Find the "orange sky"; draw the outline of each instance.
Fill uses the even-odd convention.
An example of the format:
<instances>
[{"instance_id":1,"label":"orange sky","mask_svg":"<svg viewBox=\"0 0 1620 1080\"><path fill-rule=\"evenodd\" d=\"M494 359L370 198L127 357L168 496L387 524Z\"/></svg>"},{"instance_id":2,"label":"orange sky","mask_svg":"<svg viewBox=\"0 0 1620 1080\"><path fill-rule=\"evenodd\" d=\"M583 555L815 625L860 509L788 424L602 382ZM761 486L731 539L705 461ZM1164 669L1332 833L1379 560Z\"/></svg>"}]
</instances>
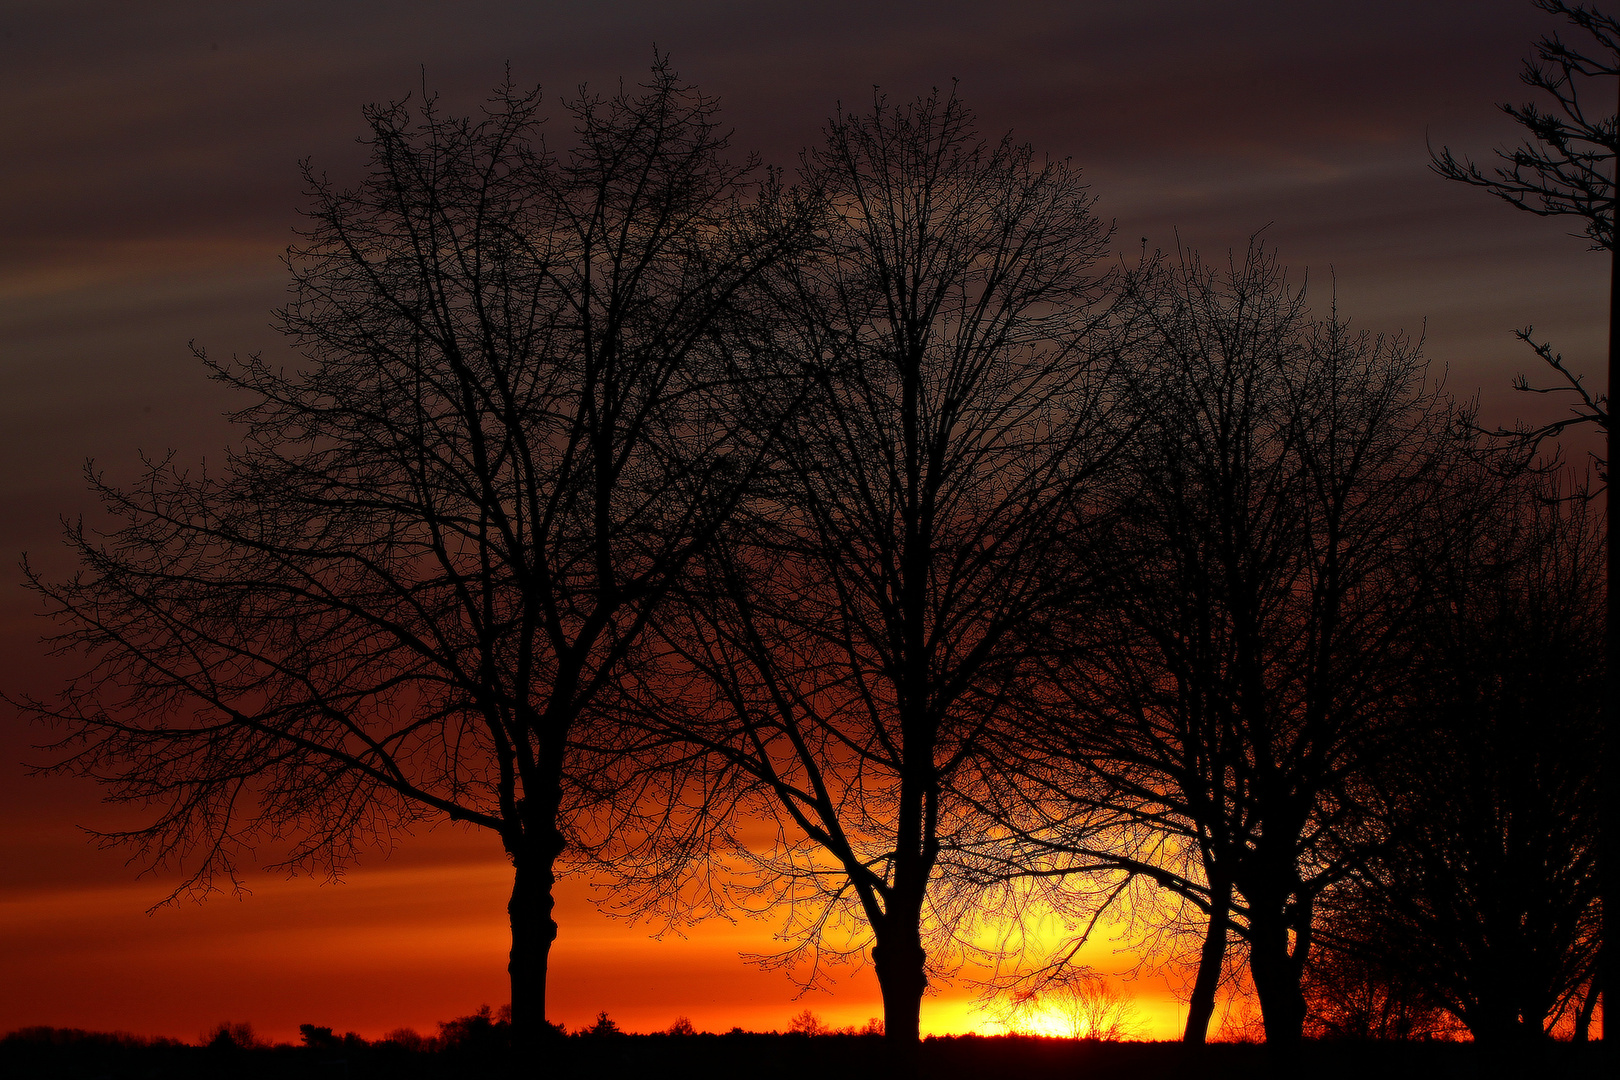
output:
<instances>
[{"instance_id":1,"label":"orange sky","mask_svg":"<svg viewBox=\"0 0 1620 1080\"><path fill-rule=\"evenodd\" d=\"M251 896L172 905L147 916L143 910L164 893L157 881L19 890L0 897L0 946L7 958L0 1007L8 1028L33 1024L71 1025L192 1039L222 1020L248 1020L263 1037L296 1041L299 1023L314 1023L374 1038L403 1025L431 1034L437 1022L507 998L505 979L507 863L478 838L445 832L385 861L356 870L341 885L257 875ZM769 921L713 922L654 938L649 927L603 916L590 904L583 882L563 886L550 992L553 1019L577 1029L604 1009L627 1031L655 1031L684 1014L701 1030L782 1029L806 1007L834 1026L860 1025L883 1010L870 969L839 969L834 993L814 992L795 999L796 988L784 974L746 962L738 954L774 951ZM923 1028L928 1033L1001 1030L967 983L948 986L924 1001ZM1144 979L1120 984L1137 1000L1137 1018L1146 1037L1174 1037L1180 1021L1179 1006L1162 980ZM1128 968L1131 959L1099 941L1085 956L1099 970Z\"/></svg>"},{"instance_id":2,"label":"orange sky","mask_svg":"<svg viewBox=\"0 0 1620 1080\"><path fill-rule=\"evenodd\" d=\"M68 573L58 540L60 517L93 512L81 475L88 457L116 478L134 475L140 449L200 462L228 443L227 398L203 377L186 343L297 362L267 324L287 294L283 252L301 204L298 159L353 177L362 103L399 98L428 80L452 112L473 111L509 59L514 81L559 91L645 72L655 41L684 75L720 98L737 147L789 168L839 102L863 108L877 83L901 101L954 78L991 136L1006 130L1082 167L1127 259L1139 246L1197 245L1215 260L1260 228L1324 303L1331 294L1358 328L1425 334L1425 350L1461 398L1480 393L1489 418L1507 422L1533 404L1507 391L1513 374L1535 363L1510 332L1533 323L1580 370L1596 370L1605 338L1606 267L1560 224L1517 214L1430 174L1425 139L1480 156L1518 136L1491 103L1523 97L1515 75L1532 39L1557 27L1523 0L1371 0L1341 5L1173 0L1152 7L1050 0L773 4L467 0L448 21L443 7L412 0L283 0L273 5L78 0L12 5L0 49L0 407L0 691L48 696L66 668L47 656L16 566L25 550L48 575ZM26 774L44 738L0 704L0 1032L35 1023L194 1037L220 1020L247 1020L272 1038L292 1038L303 1021L374 1035L403 1024L431 1033L438 1021L504 1000L506 866L490 840L440 829L354 871L342 887L255 877L253 896L142 913L167 890L86 843L76 826L112 827L118 819L86 782ZM841 973L835 994L798 999L785 976L745 964L736 954L772 950L770 923L710 924L653 942L646 929L601 917L576 885L565 890L551 995L553 1017L574 1028L605 1008L628 1030L659 1030L683 1013L701 1028L778 1028L807 1006L839 1026L881 1014L871 972ZM961 985L924 1001L924 1030L961 1031L984 1022ZM1179 1009L1162 982L1133 983L1146 1035L1173 1036ZM1130 966L1101 942L1088 958L1101 969Z\"/></svg>"}]
</instances>

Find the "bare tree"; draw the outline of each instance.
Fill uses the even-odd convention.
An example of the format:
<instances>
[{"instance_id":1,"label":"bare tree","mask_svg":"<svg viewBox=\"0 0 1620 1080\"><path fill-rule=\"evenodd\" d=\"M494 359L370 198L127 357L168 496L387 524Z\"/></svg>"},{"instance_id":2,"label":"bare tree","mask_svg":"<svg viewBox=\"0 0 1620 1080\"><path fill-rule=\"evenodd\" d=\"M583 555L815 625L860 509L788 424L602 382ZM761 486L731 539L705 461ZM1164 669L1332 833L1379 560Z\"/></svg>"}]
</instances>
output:
<instances>
[{"instance_id":1,"label":"bare tree","mask_svg":"<svg viewBox=\"0 0 1620 1080\"><path fill-rule=\"evenodd\" d=\"M1027 986L1007 1000L1000 1020L1011 1032L1033 1027L1058 1029L1056 1033L1069 1039L1117 1042L1136 1037L1140 1034L1133 1003L1114 981L1088 968L1070 966L1045 983Z\"/></svg>"},{"instance_id":2,"label":"bare tree","mask_svg":"<svg viewBox=\"0 0 1620 1080\"><path fill-rule=\"evenodd\" d=\"M1516 388L1535 393L1572 392L1576 399L1570 415L1548 424L1524 426L1511 434L1531 447L1573 424L1593 422L1604 432L1603 468L1605 481L1613 449L1608 446L1610 405L1620 367L1620 249L1615 232L1616 182L1609 177L1620 155L1620 116L1601 105L1593 109L1593 97L1615 101L1617 90L1602 83L1620 76L1620 21L1593 6L1556 0L1535 0L1536 6L1573 24L1590 40L1578 47L1567 46L1555 33L1537 43L1538 61L1526 61L1521 79L1530 88L1551 96L1555 106L1547 111L1532 104L1500 107L1529 133L1530 139L1513 151L1497 151L1502 164L1488 175L1470 160L1458 161L1448 148L1432 155L1435 170L1446 178L1476 186L1522 210L1548 217L1572 217L1585 221L1584 233L1595 250L1608 250L1610 263L1609 332L1607 391L1601 394L1590 391L1549 344L1534 342L1529 328L1519 334L1557 375L1563 385L1537 387L1521 376ZM1616 839L1620 808L1616 803L1617 734L1620 730L1620 691L1613 682L1620 670L1620 592L1607 585L1605 669L1611 681L1606 696L1602 759L1606 761L1600 827L1602 895L1610 898L1610 911L1618 888ZM1603 951L1598 986L1612 987L1616 980L1612 950ZM1611 539L1620 528L1620 502L1607 496L1606 533ZM1620 579L1620 555L1609 540L1605 582Z\"/></svg>"},{"instance_id":3,"label":"bare tree","mask_svg":"<svg viewBox=\"0 0 1620 1080\"><path fill-rule=\"evenodd\" d=\"M823 147L806 155L802 176L833 214L822 251L770 277L797 338L786 344L812 386L788 413L770 472L705 559L705 576L660 623L671 655L645 711L652 722L724 768L736 812L763 811L779 824L774 847L738 852L755 863L769 901L792 913L788 932L816 961L839 950L837 931L853 933L846 953L872 942L871 957L884 998L886 1036L900 1046L916 1043L924 987L970 904L932 885L974 828L975 812L955 792L975 783L977 743L1033 652L1025 629L1065 588L1050 558L1060 528L1106 450L1104 374L1082 349L1107 234L1074 170L1008 140L986 145L959 99L936 94L902 109L878 101L871 115L835 117Z\"/></svg>"},{"instance_id":4,"label":"bare tree","mask_svg":"<svg viewBox=\"0 0 1620 1080\"><path fill-rule=\"evenodd\" d=\"M662 599L717 532L760 446L729 409L727 386L758 377L739 341L742 289L797 241L774 193L751 194L751 163L729 164L713 104L660 63L644 88L571 102L574 144L556 156L535 138L539 94L499 90L482 119L445 118L428 98L415 117L404 103L368 108L370 173L358 190L339 190L307 169L314 206L303 242L290 251L295 297L279 318L307 365L291 372L257 358L208 363L214 377L242 393L242 447L215 473L158 461L128 490L91 478L116 526L105 537L74 524L66 536L83 569L64 583L27 576L63 629L55 643L90 660L58 700L31 705L64 731L62 766L102 780L113 798L154 808L151 825L110 839L134 844L152 863L181 863L195 892L235 878L239 857L258 837L294 838L282 866L335 873L367 843L426 820L451 819L495 831L512 862L512 1021L520 1050L543 1029L555 875L595 843L603 802L637 795L596 788L576 737Z\"/></svg>"},{"instance_id":5,"label":"bare tree","mask_svg":"<svg viewBox=\"0 0 1620 1080\"><path fill-rule=\"evenodd\" d=\"M1417 985L1465 1024L1477 1041L1497 1044L1542 1041L1561 1017L1589 1008L1598 952L1597 835L1602 686L1601 538L1589 501L1569 498L1544 477L1532 475L1497 484L1496 514L1461 535L1437 559L1436 587L1414 627L1423 679L1412 684L1401 750L1377 770L1380 841L1354 880L1334 895L1336 951Z\"/></svg>"},{"instance_id":6,"label":"bare tree","mask_svg":"<svg viewBox=\"0 0 1620 1080\"><path fill-rule=\"evenodd\" d=\"M1095 574L1097 598L1072 610L1069 649L1033 689L1023 745L1005 750L1027 795L1020 811L1007 819L1020 839L1009 863L1036 861L1049 879L1099 872L1139 874L1176 893L1207 914L1207 933L1190 1011L1188 1039L1200 1042L1213 1007L1229 932L1242 936L1270 1042L1297 1044L1305 1011L1299 980L1311 947L1314 899L1344 873L1344 832L1355 824L1354 779L1374 755L1402 669L1399 646L1416 596L1403 559L1425 541L1446 447L1449 416L1411 343L1352 333L1338 315L1315 319L1272 255L1255 246L1220 274L1194 257L1145 264L1124 287L1131 332L1124 347L1132 380L1124 402L1138 428L1123 457L1111 511L1077 535L1073 556ZM1099 809L1129 824L1123 830L1096 831Z\"/></svg>"},{"instance_id":7,"label":"bare tree","mask_svg":"<svg viewBox=\"0 0 1620 1080\"><path fill-rule=\"evenodd\" d=\"M1307 1004L1306 1033L1315 1039L1356 1041L1437 1039L1460 1034L1459 1026L1418 972L1402 964L1385 964L1345 945L1347 938L1358 937L1368 925L1338 906L1339 890L1329 890L1319 904L1317 942L1305 971L1304 988Z\"/></svg>"}]
</instances>

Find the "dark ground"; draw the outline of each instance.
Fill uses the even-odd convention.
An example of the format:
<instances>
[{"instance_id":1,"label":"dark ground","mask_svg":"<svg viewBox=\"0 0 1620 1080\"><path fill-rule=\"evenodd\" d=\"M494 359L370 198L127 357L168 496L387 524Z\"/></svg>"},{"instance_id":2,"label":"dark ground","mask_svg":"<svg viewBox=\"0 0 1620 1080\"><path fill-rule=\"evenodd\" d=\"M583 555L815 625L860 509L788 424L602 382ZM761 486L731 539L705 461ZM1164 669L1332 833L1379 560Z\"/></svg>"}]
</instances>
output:
<instances>
[{"instance_id":1,"label":"dark ground","mask_svg":"<svg viewBox=\"0 0 1620 1080\"><path fill-rule=\"evenodd\" d=\"M1294 1066L1281 1068L1264 1046L1228 1044L1189 1049L1173 1043L1083 1043L1051 1039L969 1036L926 1040L918 1051L915 1075L932 1080L1042 1080L1046 1078L1127 1078L1131 1080L1218 1080L1279 1075L1366 1080L1424 1077L1464 1080L1480 1077L1593 1077L1605 1075L1598 1065L1601 1047L1555 1044L1521 1056L1461 1043L1311 1043ZM0 1075L13 1080L121 1080L185 1080L220 1077L272 1080L461 1080L500 1080L513 1074L498 1048L462 1048L418 1053L387 1043L338 1049L205 1047L181 1045L136 1045L114 1037L46 1030L15 1033L0 1041ZM690 1080L737 1077L767 1080L887 1080L907 1073L876 1036L735 1034L676 1037L664 1035L557 1039L539 1076L596 1080Z\"/></svg>"}]
</instances>

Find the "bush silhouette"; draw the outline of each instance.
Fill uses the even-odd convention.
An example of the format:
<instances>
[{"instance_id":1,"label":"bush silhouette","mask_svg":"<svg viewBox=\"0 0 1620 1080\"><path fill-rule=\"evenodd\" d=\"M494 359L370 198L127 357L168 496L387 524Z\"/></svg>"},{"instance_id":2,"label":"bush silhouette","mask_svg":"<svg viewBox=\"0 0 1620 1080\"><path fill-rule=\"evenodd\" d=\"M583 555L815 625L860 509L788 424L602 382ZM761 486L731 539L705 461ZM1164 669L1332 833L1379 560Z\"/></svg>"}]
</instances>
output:
<instances>
[{"instance_id":1,"label":"bush silhouette","mask_svg":"<svg viewBox=\"0 0 1620 1080\"><path fill-rule=\"evenodd\" d=\"M486 1004L481 1006L474 1013L445 1022L440 1022L439 1045L441 1049L481 1054L509 1049L511 1042L510 1006L503 1006L495 1012Z\"/></svg>"},{"instance_id":2,"label":"bush silhouette","mask_svg":"<svg viewBox=\"0 0 1620 1080\"><path fill-rule=\"evenodd\" d=\"M221 1022L213 1028L204 1032L200 1040L203 1045L212 1050L242 1050L263 1048L266 1044L256 1036L250 1023ZM331 1029L325 1029L329 1036Z\"/></svg>"},{"instance_id":3,"label":"bush silhouette","mask_svg":"<svg viewBox=\"0 0 1620 1080\"><path fill-rule=\"evenodd\" d=\"M385 1044L389 1044L412 1053L420 1053L435 1050L435 1040L423 1036L412 1028L404 1027L386 1032L381 1041Z\"/></svg>"}]
</instances>

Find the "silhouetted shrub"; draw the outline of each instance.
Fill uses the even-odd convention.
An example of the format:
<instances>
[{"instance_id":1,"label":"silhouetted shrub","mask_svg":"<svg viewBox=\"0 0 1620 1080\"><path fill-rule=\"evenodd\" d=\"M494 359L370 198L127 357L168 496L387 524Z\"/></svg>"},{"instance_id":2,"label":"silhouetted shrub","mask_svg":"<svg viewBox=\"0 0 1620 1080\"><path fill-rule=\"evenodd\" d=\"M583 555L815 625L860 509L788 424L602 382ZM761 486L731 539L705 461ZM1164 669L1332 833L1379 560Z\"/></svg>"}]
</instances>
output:
<instances>
[{"instance_id":1,"label":"silhouetted shrub","mask_svg":"<svg viewBox=\"0 0 1620 1080\"><path fill-rule=\"evenodd\" d=\"M150 1047L170 1048L185 1045L177 1040L164 1037L145 1037L126 1032L98 1032L75 1028L62 1028L47 1026L31 1026L17 1029L0 1038L0 1045L11 1046L31 1045L38 1046L91 1046L112 1049L134 1049Z\"/></svg>"},{"instance_id":2,"label":"silhouetted shrub","mask_svg":"<svg viewBox=\"0 0 1620 1080\"><path fill-rule=\"evenodd\" d=\"M425 1053L436 1049L436 1040L423 1036L412 1028L402 1027L386 1032L381 1042L412 1053Z\"/></svg>"},{"instance_id":3,"label":"silhouetted shrub","mask_svg":"<svg viewBox=\"0 0 1620 1080\"><path fill-rule=\"evenodd\" d=\"M201 1045L216 1051L263 1049L269 1045L256 1036L250 1023L221 1022L211 1029L204 1032L200 1040ZM331 1029L326 1029L329 1035Z\"/></svg>"},{"instance_id":4,"label":"silhouetted shrub","mask_svg":"<svg viewBox=\"0 0 1620 1080\"><path fill-rule=\"evenodd\" d=\"M691 1021L685 1016L679 1016L667 1030L667 1034L673 1036L691 1036L697 1034L695 1027Z\"/></svg>"},{"instance_id":5,"label":"silhouetted shrub","mask_svg":"<svg viewBox=\"0 0 1620 1080\"><path fill-rule=\"evenodd\" d=\"M510 1006L504 1005L494 1012L486 1003L472 1014L439 1024L440 1032L437 1041L440 1049L481 1054L503 1051L510 1048Z\"/></svg>"},{"instance_id":6,"label":"silhouetted shrub","mask_svg":"<svg viewBox=\"0 0 1620 1080\"><path fill-rule=\"evenodd\" d=\"M592 1026L584 1031L585 1036L598 1038L609 1037L615 1037L623 1034L618 1026L605 1011L600 1011Z\"/></svg>"}]
</instances>

